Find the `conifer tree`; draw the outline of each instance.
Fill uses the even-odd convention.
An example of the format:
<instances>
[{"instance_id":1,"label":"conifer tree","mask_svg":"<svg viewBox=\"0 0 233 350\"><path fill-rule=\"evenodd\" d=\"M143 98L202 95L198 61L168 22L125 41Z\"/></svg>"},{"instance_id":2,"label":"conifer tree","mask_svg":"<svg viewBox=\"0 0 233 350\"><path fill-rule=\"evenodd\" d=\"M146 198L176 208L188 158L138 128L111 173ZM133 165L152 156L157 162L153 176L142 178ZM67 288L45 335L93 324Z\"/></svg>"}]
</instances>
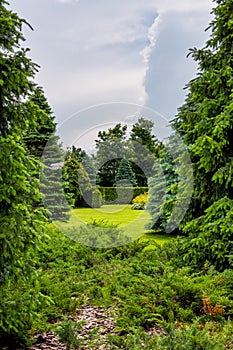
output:
<instances>
[{"instance_id":1,"label":"conifer tree","mask_svg":"<svg viewBox=\"0 0 233 350\"><path fill-rule=\"evenodd\" d=\"M71 158L65 162L64 165L64 171L66 175L67 173L67 186L65 190L66 194L72 194L73 204L75 208L85 205L85 198L89 199L90 202L92 198L89 198L91 195L92 186L88 174L81 163L80 163L75 159Z\"/></svg>"},{"instance_id":2,"label":"conifer tree","mask_svg":"<svg viewBox=\"0 0 233 350\"><path fill-rule=\"evenodd\" d=\"M153 133L152 130L155 123L142 117L133 125L130 135L129 143L132 149L132 157L129 159L132 160L132 168L135 174L138 186L144 187L148 186L148 179L154 174L153 167L155 157L158 157L161 144Z\"/></svg>"},{"instance_id":3,"label":"conifer tree","mask_svg":"<svg viewBox=\"0 0 233 350\"><path fill-rule=\"evenodd\" d=\"M210 24L211 34L203 49L193 49L189 52L198 65L198 73L196 78L189 82L188 87L190 91L185 104L180 108L178 116L172 124L183 137L184 142L188 147L192 160L194 172L194 191L191 205L183 223L182 232L189 235L190 239L187 244L188 252L186 258L192 261L195 265L202 266L207 260L220 269L228 267L232 259L233 239L233 184L232 180L233 170L233 82L232 78L233 74L233 4L232 0L214 0L217 4L213 11L215 17Z\"/></svg>"},{"instance_id":4,"label":"conifer tree","mask_svg":"<svg viewBox=\"0 0 233 350\"><path fill-rule=\"evenodd\" d=\"M129 162L126 158L122 158L122 159L120 162L119 166L115 179L115 184L120 181L121 186L129 186L130 184L134 187L138 186L137 185L137 183L136 179Z\"/></svg>"},{"instance_id":5,"label":"conifer tree","mask_svg":"<svg viewBox=\"0 0 233 350\"><path fill-rule=\"evenodd\" d=\"M64 156L64 152L61 147L58 143L59 137L54 135L49 140L43 153L42 158L43 164L40 178L41 182L41 189L44 196L43 201L45 208L48 210L49 216L52 220L65 221L69 220L69 213L70 209L69 202L69 198L66 198L65 193L65 187L67 187L68 178L67 174L63 172Z\"/></svg>"},{"instance_id":6,"label":"conifer tree","mask_svg":"<svg viewBox=\"0 0 233 350\"><path fill-rule=\"evenodd\" d=\"M146 208L150 213L151 217L151 222L146 226L150 229L159 230L164 232L166 230L172 210L176 196L176 185L177 181L176 166L174 160L166 147L160 150L160 154L157 160L156 160L153 168L155 175L149 179L149 198L147 203Z\"/></svg>"},{"instance_id":7,"label":"conifer tree","mask_svg":"<svg viewBox=\"0 0 233 350\"><path fill-rule=\"evenodd\" d=\"M113 186L118 167L122 158L126 153L126 134L127 126L123 126L119 123L114 126L114 128L109 128L108 131L100 131L98 134L98 138L96 141L95 139L97 151L96 158L98 170L98 180L100 186Z\"/></svg>"},{"instance_id":8,"label":"conifer tree","mask_svg":"<svg viewBox=\"0 0 233 350\"><path fill-rule=\"evenodd\" d=\"M31 327L32 322L35 317L35 311L38 306L39 297L38 290L35 284L30 290L36 275L33 265L33 255L43 233L45 218L42 208L35 207L34 203L40 201L40 196L38 180L32 175L37 165L33 157L29 156L24 147L23 137L24 131L36 125L37 121L37 111L30 98L35 88L33 80L38 67L27 56L27 49L23 48L21 42L24 38L22 32L22 28L26 21L18 17L18 15L10 10L6 1L0 0L0 7L0 175L1 183L0 206L0 324L0 347L4 348L4 340L7 336L13 344L11 348L18 348L14 343L23 339Z\"/></svg>"},{"instance_id":9,"label":"conifer tree","mask_svg":"<svg viewBox=\"0 0 233 350\"><path fill-rule=\"evenodd\" d=\"M42 156L45 147L49 139L56 130L56 125L54 120L55 118L44 94L42 87L38 86L30 97L30 102L34 103L35 110L35 114L37 118L36 123L28 128L24 135L24 141L30 153L38 158Z\"/></svg>"}]
</instances>

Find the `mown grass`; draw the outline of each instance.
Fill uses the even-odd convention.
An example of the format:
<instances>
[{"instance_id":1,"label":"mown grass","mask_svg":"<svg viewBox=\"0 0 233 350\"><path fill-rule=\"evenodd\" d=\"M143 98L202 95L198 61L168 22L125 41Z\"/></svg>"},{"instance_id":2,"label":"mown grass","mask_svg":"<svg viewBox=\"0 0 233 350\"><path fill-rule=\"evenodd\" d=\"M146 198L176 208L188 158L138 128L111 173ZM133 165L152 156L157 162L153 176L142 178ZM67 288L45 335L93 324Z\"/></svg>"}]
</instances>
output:
<instances>
[{"instance_id":1,"label":"mown grass","mask_svg":"<svg viewBox=\"0 0 233 350\"><path fill-rule=\"evenodd\" d=\"M73 209L71 212L71 217L67 223L56 223L56 226L63 232L73 228L77 228L82 226L85 224L89 224L95 221L104 221L110 224L115 225L133 240L138 239L145 241L156 241L156 243L162 244L171 240L173 237L166 234L156 233L152 231L145 228L146 224L150 221L150 214L145 210L132 210L130 205L124 205L116 204L114 205L104 205L100 208L83 208Z\"/></svg>"}]
</instances>

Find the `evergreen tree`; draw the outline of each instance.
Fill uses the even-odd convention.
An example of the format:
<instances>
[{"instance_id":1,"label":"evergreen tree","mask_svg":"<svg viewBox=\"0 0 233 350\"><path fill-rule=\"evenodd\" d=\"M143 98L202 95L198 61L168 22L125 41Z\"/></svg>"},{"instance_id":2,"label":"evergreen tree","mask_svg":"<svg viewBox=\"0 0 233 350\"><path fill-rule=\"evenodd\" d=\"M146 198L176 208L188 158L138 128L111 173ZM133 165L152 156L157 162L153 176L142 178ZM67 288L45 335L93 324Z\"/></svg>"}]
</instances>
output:
<instances>
[{"instance_id":1,"label":"evergreen tree","mask_svg":"<svg viewBox=\"0 0 233 350\"><path fill-rule=\"evenodd\" d=\"M99 179L98 176L95 162L94 158L86 154L82 161L82 164L89 177L90 181L92 186L96 186L97 183L99 183Z\"/></svg>"},{"instance_id":2,"label":"evergreen tree","mask_svg":"<svg viewBox=\"0 0 233 350\"><path fill-rule=\"evenodd\" d=\"M177 192L177 185L176 187L177 179L176 166L174 160L166 147L160 150L159 158L156 160L153 168L155 175L149 179L149 197L146 209L150 212L151 216L151 222L146 226L150 229L159 230L164 232L167 228L167 225L169 221L175 201Z\"/></svg>"},{"instance_id":3,"label":"evergreen tree","mask_svg":"<svg viewBox=\"0 0 233 350\"><path fill-rule=\"evenodd\" d=\"M65 193L65 187L67 187L66 183L68 180L66 173L63 173L64 153L61 147L58 143L59 137L57 136L51 136L47 144L42 156L43 165L41 175L40 177L41 181L41 189L44 196L43 200L45 208L49 211L49 216L52 220L65 221L69 220L69 214L70 208L68 203L70 198L66 198Z\"/></svg>"},{"instance_id":4,"label":"evergreen tree","mask_svg":"<svg viewBox=\"0 0 233 350\"><path fill-rule=\"evenodd\" d=\"M115 185L120 181L121 186L130 186L130 184L134 187L138 186L137 185L137 183L136 179L129 162L126 158L122 158L122 159L120 162L119 166L115 179Z\"/></svg>"},{"instance_id":5,"label":"evergreen tree","mask_svg":"<svg viewBox=\"0 0 233 350\"><path fill-rule=\"evenodd\" d=\"M67 184L66 191L65 189L66 194L72 194L72 198L74 202L73 205L75 208L86 205L85 204L85 198L89 201L91 200L90 195L91 197L91 192L92 188L90 180L88 174L84 168L81 163L80 163L75 159L71 158L64 163L64 171L66 175L67 173ZM89 204L91 203L86 203Z\"/></svg>"},{"instance_id":6,"label":"evergreen tree","mask_svg":"<svg viewBox=\"0 0 233 350\"><path fill-rule=\"evenodd\" d=\"M30 153L38 158L42 156L45 146L49 139L56 130L56 125L54 121L55 117L53 116L52 111L44 95L43 89L38 86L30 97L30 102L34 103L35 110L35 114L37 117L36 123L27 130L24 135L24 141Z\"/></svg>"},{"instance_id":7,"label":"evergreen tree","mask_svg":"<svg viewBox=\"0 0 233 350\"><path fill-rule=\"evenodd\" d=\"M8 337L12 342L22 340L27 334L35 317L35 311L38 306L39 298L38 289L34 283L36 276L33 264L33 255L43 233L45 217L42 209L33 205L40 200L40 196L38 180L32 175L37 165L33 157L29 157L23 145L23 132L37 123L37 118L35 106L29 99L34 90L33 80L38 67L27 56L27 50L21 46L21 42L24 38L22 32L22 27L26 22L10 10L6 1L0 0L0 6L0 131L0 173L1 183L0 206L0 252L0 347L4 348L4 340ZM18 348L14 343L11 348Z\"/></svg>"},{"instance_id":8,"label":"evergreen tree","mask_svg":"<svg viewBox=\"0 0 233 350\"><path fill-rule=\"evenodd\" d=\"M172 123L183 136L184 142L188 146L193 164L194 174L194 190L192 203L183 223L183 232L190 236L187 258L197 265L202 266L208 260L220 269L228 267L232 258L233 238L233 184L232 180L233 170L233 105L232 101L233 95L233 58L232 54L233 46L233 5L232 0L216 0L217 5L213 10L215 17L208 28L212 31L209 39L203 49L192 49L190 53L199 66L197 77L188 84L190 92L185 103L179 111L178 118Z\"/></svg>"},{"instance_id":9,"label":"evergreen tree","mask_svg":"<svg viewBox=\"0 0 233 350\"><path fill-rule=\"evenodd\" d=\"M98 170L98 177L100 186L113 186L115 179L116 174L121 160L125 155L127 151L126 142L126 134L127 126L123 126L119 123L113 128L109 128L108 132L104 131L100 131L98 134L98 138L96 141L95 139L97 151L96 158Z\"/></svg>"},{"instance_id":10,"label":"evergreen tree","mask_svg":"<svg viewBox=\"0 0 233 350\"><path fill-rule=\"evenodd\" d=\"M150 177L154 174L153 170L154 158L158 157L161 146L161 141L160 143L154 134L153 136L152 130L154 125L153 121L147 120L142 117L134 124L130 133L130 137L132 152L132 167L136 176L137 181L138 185L146 187L148 184L147 182L149 177Z\"/></svg>"},{"instance_id":11,"label":"evergreen tree","mask_svg":"<svg viewBox=\"0 0 233 350\"><path fill-rule=\"evenodd\" d=\"M76 159L80 164L83 160L87 155L87 153L83 149L75 147L77 146L72 145L72 147L68 147L66 152L65 155L65 160L74 159Z\"/></svg>"},{"instance_id":12,"label":"evergreen tree","mask_svg":"<svg viewBox=\"0 0 233 350\"><path fill-rule=\"evenodd\" d=\"M73 145L72 148L68 148L65 154L65 160L67 161L71 159L73 159L77 160L77 162L82 164L88 175L91 182L92 186L96 186L97 179L97 171L94 159L94 157L89 156L86 152L86 151L80 148L75 148L77 147Z\"/></svg>"}]
</instances>

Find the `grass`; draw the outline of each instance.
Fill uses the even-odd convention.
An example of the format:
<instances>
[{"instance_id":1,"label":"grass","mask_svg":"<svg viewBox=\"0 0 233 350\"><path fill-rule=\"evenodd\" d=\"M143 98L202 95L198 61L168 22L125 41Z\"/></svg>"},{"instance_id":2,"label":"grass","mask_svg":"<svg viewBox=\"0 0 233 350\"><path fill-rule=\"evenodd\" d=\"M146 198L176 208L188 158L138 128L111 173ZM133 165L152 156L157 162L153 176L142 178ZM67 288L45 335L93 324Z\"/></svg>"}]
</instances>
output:
<instances>
[{"instance_id":1,"label":"grass","mask_svg":"<svg viewBox=\"0 0 233 350\"><path fill-rule=\"evenodd\" d=\"M145 226L150 220L150 214L145 210L132 210L130 205L126 205L116 204L114 205L104 205L100 208L83 208L73 209L71 212L71 217L67 223L56 223L56 225L60 230L64 232L68 229L77 228L85 224L93 222L93 220L100 221L104 221L117 226L120 229L128 236L134 240L139 239L143 241L156 241L156 243L162 244L171 240L173 237L166 234L154 233L150 230L146 230Z\"/></svg>"}]
</instances>

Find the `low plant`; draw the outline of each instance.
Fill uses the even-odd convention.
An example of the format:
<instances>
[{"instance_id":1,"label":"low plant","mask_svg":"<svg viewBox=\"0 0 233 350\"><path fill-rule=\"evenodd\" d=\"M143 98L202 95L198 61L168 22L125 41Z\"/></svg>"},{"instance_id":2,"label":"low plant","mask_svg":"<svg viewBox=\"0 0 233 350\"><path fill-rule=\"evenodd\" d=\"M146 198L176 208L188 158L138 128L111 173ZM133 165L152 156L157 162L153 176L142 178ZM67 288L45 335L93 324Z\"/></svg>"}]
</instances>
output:
<instances>
[{"instance_id":1,"label":"low plant","mask_svg":"<svg viewBox=\"0 0 233 350\"><path fill-rule=\"evenodd\" d=\"M66 344L66 350L75 349L79 349L80 345L84 342L83 341L82 337L80 337L80 334L82 330L82 326L83 322L75 322L66 316L56 329L55 332L59 337L59 341L65 344Z\"/></svg>"},{"instance_id":2,"label":"low plant","mask_svg":"<svg viewBox=\"0 0 233 350\"><path fill-rule=\"evenodd\" d=\"M146 204L148 200L148 194L144 193L145 194L141 194L134 198L132 201L133 205L132 203L131 209L136 210L141 210L145 209Z\"/></svg>"}]
</instances>

